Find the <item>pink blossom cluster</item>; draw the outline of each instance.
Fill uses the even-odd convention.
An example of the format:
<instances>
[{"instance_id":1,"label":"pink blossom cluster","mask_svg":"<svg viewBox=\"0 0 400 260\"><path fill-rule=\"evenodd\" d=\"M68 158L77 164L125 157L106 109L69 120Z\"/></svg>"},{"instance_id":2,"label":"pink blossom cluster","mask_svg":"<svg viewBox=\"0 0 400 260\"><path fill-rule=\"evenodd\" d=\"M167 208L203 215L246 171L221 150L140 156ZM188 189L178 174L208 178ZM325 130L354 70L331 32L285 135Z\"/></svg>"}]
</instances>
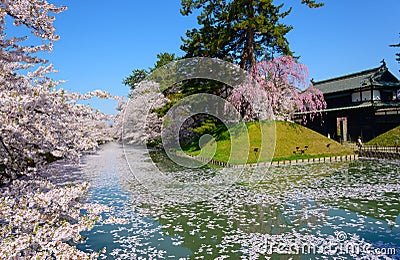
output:
<instances>
[{"instance_id":1,"label":"pink blossom cluster","mask_svg":"<svg viewBox=\"0 0 400 260\"><path fill-rule=\"evenodd\" d=\"M273 119L273 114L270 106L270 102L269 93L260 85L254 80L248 79L246 82L238 86L233 90L228 98L229 104L225 104L225 113L228 113L228 109L229 110L235 109L241 113L243 120L248 121L258 120Z\"/></svg>"},{"instance_id":2,"label":"pink blossom cluster","mask_svg":"<svg viewBox=\"0 0 400 260\"><path fill-rule=\"evenodd\" d=\"M250 121L256 119L260 119L260 113L269 107L272 108L273 113L276 120L291 120L295 112L301 112L312 111L311 115L315 115L319 111L326 108L326 103L324 100L322 92L312 86L308 78L308 70L305 64L298 63L292 56L281 56L269 61L264 60L259 62L250 70L250 74L257 84L251 80L244 84L234 89L228 99L237 109L243 113L244 120Z\"/></svg>"}]
</instances>

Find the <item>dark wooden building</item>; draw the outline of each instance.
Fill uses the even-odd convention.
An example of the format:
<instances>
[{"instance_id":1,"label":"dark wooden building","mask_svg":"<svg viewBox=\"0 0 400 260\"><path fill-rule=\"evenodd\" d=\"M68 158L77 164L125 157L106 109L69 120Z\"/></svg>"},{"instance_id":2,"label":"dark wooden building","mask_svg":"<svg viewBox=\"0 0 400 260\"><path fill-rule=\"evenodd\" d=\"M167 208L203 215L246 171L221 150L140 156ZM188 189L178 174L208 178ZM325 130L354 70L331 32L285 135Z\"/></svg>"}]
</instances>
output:
<instances>
[{"instance_id":1,"label":"dark wooden building","mask_svg":"<svg viewBox=\"0 0 400 260\"><path fill-rule=\"evenodd\" d=\"M363 141L367 141L399 125L400 125L400 82L388 69L385 62L383 61L380 67L318 82L314 82L315 87L321 90L327 103L327 109L322 112L322 117L317 118L313 121L308 120L307 126L317 131L338 141L355 141L360 135Z\"/></svg>"}]
</instances>

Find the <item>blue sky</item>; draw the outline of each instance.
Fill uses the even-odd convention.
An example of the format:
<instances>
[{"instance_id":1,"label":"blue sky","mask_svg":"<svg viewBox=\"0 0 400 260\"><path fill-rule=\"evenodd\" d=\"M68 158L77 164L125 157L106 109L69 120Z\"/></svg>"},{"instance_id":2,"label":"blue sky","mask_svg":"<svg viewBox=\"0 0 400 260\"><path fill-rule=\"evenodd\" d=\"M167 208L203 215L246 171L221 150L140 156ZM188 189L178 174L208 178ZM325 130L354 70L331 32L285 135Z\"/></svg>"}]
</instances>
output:
<instances>
[{"instance_id":1,"label":"blue sky","mask_svg":"<svg viewBox=\"0 0 400 260\"><path fill-rule=\"evenodd\" d=\"M183 55L179 48L181 44L180 36L184 36L186 30L197 26L196 16L184 17L180 14L180 0L153 0L143 1L121 0L110 1L98 0L60 0L50 1L59 5L66 5L69 9L58 16L55 24L61 40L55 44L54 52L47 56L59 71L55 78L68 80L64 87L73 91L85 92L97 89L104 89L116 95L126 95L129 89L120 82L135 68L146 68L154 64L158 52L172 52ZM283 21L295 27L288 35L290 45L297 55L301 56L300 61L308 66L311 79L320 80L379 66L384 57L391 72L400 78L400 66L395 60L395 55L400 49L387 46L399 42L400 24L399 16L400 0L325 0L325 6L319 9L309 9L299 4L301 0L285 0L286 4L293 3L293 12ZM92 101L93 106L109 113L114 113L114 102Z\"/></svg>"}]
</instances>

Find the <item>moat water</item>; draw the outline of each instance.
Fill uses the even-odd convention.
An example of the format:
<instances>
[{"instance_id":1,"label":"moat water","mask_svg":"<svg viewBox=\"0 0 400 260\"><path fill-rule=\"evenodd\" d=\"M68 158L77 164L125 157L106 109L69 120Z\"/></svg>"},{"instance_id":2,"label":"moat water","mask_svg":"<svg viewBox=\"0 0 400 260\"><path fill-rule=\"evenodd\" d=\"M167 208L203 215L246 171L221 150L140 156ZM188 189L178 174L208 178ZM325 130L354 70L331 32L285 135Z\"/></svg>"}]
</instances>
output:
<instances>
[{"instance_id":1,"label":"moat water","mask_svg":"<svg viewBox=\"0 0 400 260\"><path fill-rule=\"evenodd\" d=\"M159 193L153 177L146 180L145 176L154 176L154 164L166 176L170 173L182 183L189 179L214 178L224 169L209 166L193 169L177 166L161 153L152 153L152 160L145 149L132 146L124 147L114 142L103 146L97 154L85 156L80 167L71 168L65 172L77 180L88 180L91 185L86 199L87 203L97 203L112 206L114 210L103 214L104 219L112 216L124 220L123 224L97 224L92 231L82 233L88 239L77 247L86 252L98 251L105 247L102 259L268 259L288 259L328 259L378 258L400 259L400 161L363 160L349 162L261 168L262 178L253 183L245 179L236 179L219 190L214 187L202 190L187 184L181 200L179 196ZM194 198L205 190L210 192L204 197ZM241 176L247 176L253 169L244 169ZM160 190L164 191L165 182L160 182Z\"/></svg>"}]
</instances>

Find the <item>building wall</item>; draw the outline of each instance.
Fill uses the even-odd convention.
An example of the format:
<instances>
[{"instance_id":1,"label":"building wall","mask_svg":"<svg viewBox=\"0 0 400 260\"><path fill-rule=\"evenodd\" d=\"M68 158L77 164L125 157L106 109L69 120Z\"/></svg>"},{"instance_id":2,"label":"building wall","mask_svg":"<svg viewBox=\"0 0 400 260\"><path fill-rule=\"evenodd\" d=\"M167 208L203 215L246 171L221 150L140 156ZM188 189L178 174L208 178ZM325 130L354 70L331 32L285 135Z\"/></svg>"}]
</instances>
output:
<instances>
[{"instance_id":1,"label":"building wall","mask_svg":"<svg viewBox=\"0 0 400 260\"><path fill-rule=\"evenodd\" d=\"M400 114L386 114L376 115L376 109L373 107L363 108L337 111L325 112L322 117L317 117L312 122L309 118L307 121L306 126L314 130L339 142L344 140L349 141L356 141L359 135L361 136L363 141L366 142L387 131L400 125ZM342 130L338 124L338 118L345 118L346 126L346 137L343 136Z\"/></svg>"},{"instance_id":2,"label":"building wall","mask_svg":"<svg viewBox=\"0 0 400 260\"><path fill-rule=\"evenodd\" d=\"M381 66L377 68L315 83L315 87L320 89L324 93L324 97L327 104L327 111L319 118L317 118L313 121L308 118L306 126L322 134L338 141L355 141L360 135L364 142L368 141L389 130L400 125L400 82L394 75L390 73L384 61ZM298 116L297 123L299 120L301 116Z\"/></svg>"}]
</instances>

